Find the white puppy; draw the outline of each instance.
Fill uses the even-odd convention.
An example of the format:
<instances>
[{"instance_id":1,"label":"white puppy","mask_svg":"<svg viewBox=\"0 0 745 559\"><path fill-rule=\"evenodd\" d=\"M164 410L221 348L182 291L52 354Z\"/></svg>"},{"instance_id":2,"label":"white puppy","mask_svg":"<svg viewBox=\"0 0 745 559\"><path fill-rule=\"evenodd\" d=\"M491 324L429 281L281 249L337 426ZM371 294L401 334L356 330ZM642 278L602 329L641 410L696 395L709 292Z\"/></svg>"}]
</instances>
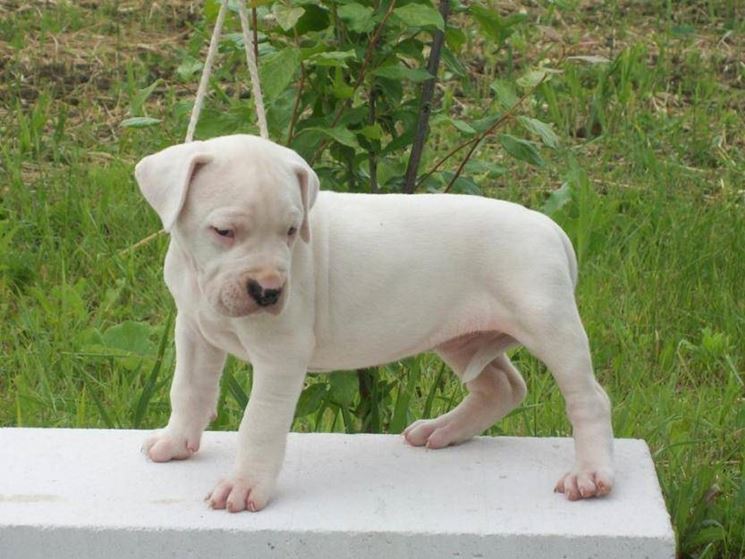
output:
<instances>
[{"instance_id":1,"label":"white puppy","mask_svg":"<svg viewBox=\"0 0 745 559\"><path fill-rule=\"evenodd\" d=\"M403 434L411 445L439 448L460 442L483 432L519 404L526 394L525 382L504 352L510 346L520 343L550 368L566 401L575 441L576 465L555 487L571 499L607 494L613 483L610 402L593 375L588 341L575 304L576 261L570 241L550 218L515 204L480 197L452 195L371 195L319 192L319 178L294 151L251 135L237 135L173 146L143 159L134 171L141 190L172 236L163 272L178 309L175 332L176 366L171 393L172 412L167 426L145 441L144 450L154 462L188 458L198 450L202 433L215 413L219 379L228 352L252 363L254 373L251 397L239 429L239 446L234 471L216 486L208 498L212 507L232 511L261 510L271 498L284 455L286 439L307 372L362 368L397 360L433 349L468 386L469 394L459 406L439 418L414 422Z\"/></svg>"}]
</instances>

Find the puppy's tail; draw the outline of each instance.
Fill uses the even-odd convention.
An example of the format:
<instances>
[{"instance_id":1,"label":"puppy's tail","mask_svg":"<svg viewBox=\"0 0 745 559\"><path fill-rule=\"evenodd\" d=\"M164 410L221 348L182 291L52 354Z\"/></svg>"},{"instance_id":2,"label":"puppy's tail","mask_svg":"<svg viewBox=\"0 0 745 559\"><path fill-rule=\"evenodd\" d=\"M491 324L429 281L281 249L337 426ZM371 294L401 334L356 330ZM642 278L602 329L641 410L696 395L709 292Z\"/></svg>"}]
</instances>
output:
<instances>
[{"instance_id":1,"label":"puppy's tail","mask_svg":"<svg viewBox=\"0 0 745 559\"><path fill-rule=\"evenodd\" d=\"M556 228L562 243L568 261L569 271L573 286L576 288L578 277L578 266L575 252L571 242L567 235L560 226L556 225Z\"/></svg>"}]
</instances>

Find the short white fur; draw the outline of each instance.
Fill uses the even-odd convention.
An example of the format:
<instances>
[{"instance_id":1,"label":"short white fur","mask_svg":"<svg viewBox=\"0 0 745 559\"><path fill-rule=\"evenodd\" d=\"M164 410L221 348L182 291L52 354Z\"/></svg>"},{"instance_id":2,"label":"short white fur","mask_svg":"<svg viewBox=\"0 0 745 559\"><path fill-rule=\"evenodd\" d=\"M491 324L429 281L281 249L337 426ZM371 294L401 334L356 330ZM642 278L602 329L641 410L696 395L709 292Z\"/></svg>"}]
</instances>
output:
<instances>
[{"instance_id":1,"label":"short white fur","mask_svg":"<svg viewBox=\"0 0 745 559\"><path fill-rule=\"evenodd\" d=\"M593 374L588 341L575 303L576 263L571 244L562 230L546 216L515 204L481 197L450 195L372 195L320 192L316 174L296 152L255 136L236 135L171 147L143 159L134 171L141 191L172 235L165 263L165 279L176 303L176 367L171 393L172 413L167 426L147 439L143 449L154 462L187 458L198 450L201 435L216 411L219 378L228 352L252 363L254 372L252 393L239 429L239 447L234 468L207 497L212 508L259 511L272 497L284 455L285 443L306 372L359 368L386 363L429 350L437 352L467 386L469 393L459 406L439 418L414 422L403 434L408 444L438 448L461 442L484 431L516 407L527 393L524 381L504 351L520 343L548 366L565 398L575 441L576 463L554 488L573 500L607 494L613 486L611 404ZM245 285L253 280L281 288L282 295L275 305L263 307L252 301ZM235 237L225 240L214 233L216 215ZM300 234L287 236L297 226Z\"/></svg>"}]
</instances>

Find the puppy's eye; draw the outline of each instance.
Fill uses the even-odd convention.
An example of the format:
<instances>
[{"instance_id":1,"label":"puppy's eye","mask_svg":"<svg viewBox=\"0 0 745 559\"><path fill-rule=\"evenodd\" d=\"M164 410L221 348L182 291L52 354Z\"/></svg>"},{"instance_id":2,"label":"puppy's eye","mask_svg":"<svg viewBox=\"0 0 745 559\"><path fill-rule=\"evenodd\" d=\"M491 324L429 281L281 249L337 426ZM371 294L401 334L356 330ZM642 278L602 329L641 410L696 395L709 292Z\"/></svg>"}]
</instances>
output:
<instances>
[{"instance_id":1,"label":"puppy's eye","mask_svg":"<svg viewBox=\"0 0 745 559\"><path fill-rule=\"evenodd\" d=\"M288 236L290 237L294 236L297 232L297 228L293 226L291 227L290 227L287 233Z\"/></svg>"},{"instance_id":2,"label":"puppy's eye","mask_svg":"<svg viewBox=\"0 0 745 559\"><path fill-rule=\"evenodd\" d=\"M212 227L212 230L218 235L222 237L229 238L234 238L234 231L231 229L223 229L216 227Z\"/></svg>"}]
</instances>

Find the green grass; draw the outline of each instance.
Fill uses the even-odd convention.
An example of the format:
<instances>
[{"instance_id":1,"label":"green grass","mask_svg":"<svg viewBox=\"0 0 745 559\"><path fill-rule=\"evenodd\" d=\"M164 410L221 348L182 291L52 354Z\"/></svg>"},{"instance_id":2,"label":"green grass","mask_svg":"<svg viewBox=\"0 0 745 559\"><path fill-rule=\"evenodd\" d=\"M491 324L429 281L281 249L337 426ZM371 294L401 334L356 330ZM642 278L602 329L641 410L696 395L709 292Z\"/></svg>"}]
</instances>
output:
<instances>
[{"instance_id":1,"label":"green grass","mask_svg":"<svg viewBox=\"0 0 745 559\"><path fill-rule=\"evenodd\" d=\"M473 38L467 48L473 74L458 97L449 84L441 103L465 120L481 117L493 76L520 75L552 42L538 24L559 35L569 54L598 54L612 60L607 65L568 60L550 82L543 84L532 112L552 124L563 139L561 149L543 153L549 164L539 169L506 159L495 140L480 148L478 158L507 171L479 176L487 194L543 208L549 194L566 181L571 194L552 215L569 231L580 258L579 304L592 344L597 376L613 398L616 436L644 438L650 445L678 539L681 557L745 557L745 490L743 458L745 431L745 141L745 29L732 1L694 3L608 3L605 9L581 4L557 11L552 3L528 4L531 23L511 39L510 63ZM181 3L166 9L125 11L112 1L95 10L62 3L12 13L0 22L0 416L1 425L148 428L165 424L169 410L167 395L173 361L170 323L173 306L161 278L165 236L132 250L126 249L159 228L158 220L138 194L131 171L139 157L182 138L195 84L177 79L175 71L205 41L201 14L191 15ZM398 432L410 420L447 411L462 398L462 389L434 356L428 355L376 369L364 383L372 398L360 399L354 375L309 378L294 429ZM490 431L494 434L549 436L570 434L560 395L545 368L522 350L513 355L531 390L523 405ZM248 366L230 359L222 386L220 413L212 428L236 429L251 384ZM459 140L454 129L435 125L426 157L432 160ZM228 96L214 96L201 129L202 138L214 129L217 110L231 106ZM160 126L141 129L119 127L124 118L146 115L162 119ZM245 78L218 74L226 88ZM90 35L106 37L97 44Z\"/></svg>"}]
</instances>

